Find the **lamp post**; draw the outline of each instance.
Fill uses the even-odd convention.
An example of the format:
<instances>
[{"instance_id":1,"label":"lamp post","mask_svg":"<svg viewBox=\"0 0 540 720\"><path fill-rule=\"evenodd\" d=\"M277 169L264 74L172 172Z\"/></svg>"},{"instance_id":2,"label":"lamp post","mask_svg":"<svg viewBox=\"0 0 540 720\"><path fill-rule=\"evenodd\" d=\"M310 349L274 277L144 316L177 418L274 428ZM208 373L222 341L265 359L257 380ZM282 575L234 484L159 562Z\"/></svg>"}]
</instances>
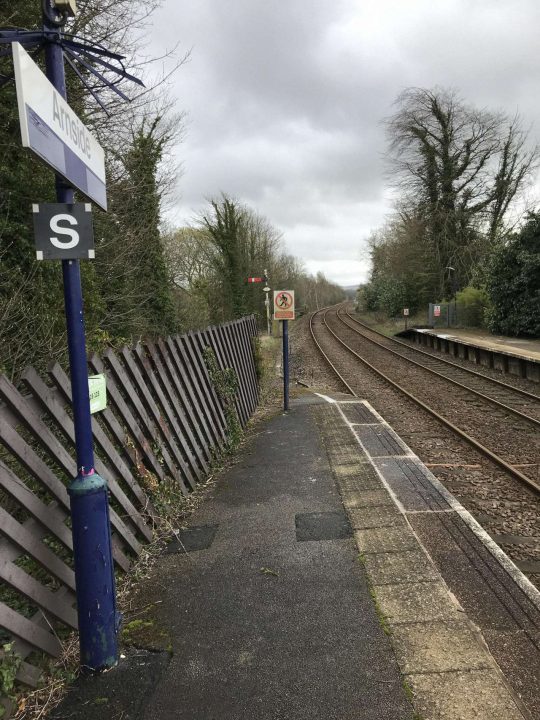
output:
<instances>
[{"instance_id":1,"label":"lamp post","mask_svg":"<svg viewBox=\"0 0 540 720\"><path fill-rule=\"evenodd\" d=\"M80 663L83 670L100 671L114 666L118 659L118 620L108 501L108 489L106 481L97 474L94 467L93 437L91 420L81 278L79 260L62 260L62 265L72 397L73 416L77 462L77 475L68 488L70 500L79 633ZM43 0L43 26L49 39L45 47L45 64L47 77L62 97L66 98L63 50L58 41L67 18L76 14L75 0ZM57 174L56 179L57 202L71 204L74 200L74 189Z\"/></svg>"}]
</instances>

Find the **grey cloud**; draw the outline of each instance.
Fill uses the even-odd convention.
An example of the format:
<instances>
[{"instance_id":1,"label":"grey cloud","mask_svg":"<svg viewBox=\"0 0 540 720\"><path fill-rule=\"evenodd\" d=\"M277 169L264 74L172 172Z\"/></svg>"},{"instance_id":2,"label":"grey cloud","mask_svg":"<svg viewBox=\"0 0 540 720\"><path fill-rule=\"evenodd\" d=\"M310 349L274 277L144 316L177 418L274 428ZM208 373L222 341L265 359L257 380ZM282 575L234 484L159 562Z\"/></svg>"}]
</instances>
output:
<instances>
[{"instance_id":1,"label":"grey cloud","mask_svg":"<svg viewBox=\"0 0 540 720\"><path fill-rule=\"evenodd\" d=\"M180 40L183 49L193 47L192 60L177 73L173 90L181 110L187 110L190 117L187 138L177 151L185 171L179 185L180 198L174 211L177 222L187 222L208 197L224 191L253 206L283 231L289 250L302 257L310 269L326 269L337 281L350 277L350 266L365 274L365 261L359 261L363 240L392 207L382 160L386 144L381 120L390 114L398 92L411 85L456 87L469 102L514 114L518 107L528 125L539 113L536 37L540 19L540 7L532 0L452 0L378 1L342 0L330 3L326 0L183 0L182 4L167 0L156 18L150 47L158 51Z\"/></svg>"}]
</instances>

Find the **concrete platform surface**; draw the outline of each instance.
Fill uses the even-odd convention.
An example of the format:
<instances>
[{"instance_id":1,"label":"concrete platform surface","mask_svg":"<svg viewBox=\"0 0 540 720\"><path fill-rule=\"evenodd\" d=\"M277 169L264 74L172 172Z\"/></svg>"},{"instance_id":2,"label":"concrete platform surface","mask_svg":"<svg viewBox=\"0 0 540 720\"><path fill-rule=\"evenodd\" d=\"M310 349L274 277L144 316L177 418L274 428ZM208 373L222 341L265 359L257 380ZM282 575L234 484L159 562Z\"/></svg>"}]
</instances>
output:
<instances>
[{"instance_id":1,"label":"concrete platform surface","mask_svg":"<svg viewBox=\"0 0 540 720\"><path fill-rule=\"evenodd\" d=\"M262 423L233 466L221 475L210 498L194 512L189 527L157 562L145 584L145 602L154 603L160 626L166 628L173 652L167 663L161 654L143 683L140 675L149 658L129 655L118 669L92 681L98 697L112 699L105 716L125 720L290 720L540 720L538 701L540 684L540 596L368 403L347 398L306 395L292 403L291 411ZM53 718L95 718L96 706L75 688Z\"/></svg>"},{"instance_id":2,"label":"concrete platform surface","mask_svg":"<svg viewBox=\"0 0 540 720\"><path fill-rule=\"evenodd\" d=\"M387 624L397 657L419 717L444 720L540 718L540 594L511 561L366 401L325 398L332 410L315 409L333 471L352 524L380 614ZM381 443L372 440L385 437L386 456L382 454Z\"/></svg>"},{"instance_id":3,"label":"concrete platform surface","mask_svg":"<svg viewBox=\"0 0 540 720\"><path fill-rule=\"evenodd\" d=\"M451 328L437 328L433 329L417 329L417 332L425 333L452 340L453 339L469 344L498 352L502 352L524 358L540 361L540 339L517 338L513 338L505 336L493 335L483 330Z\"/></svg>"}]
</instances>

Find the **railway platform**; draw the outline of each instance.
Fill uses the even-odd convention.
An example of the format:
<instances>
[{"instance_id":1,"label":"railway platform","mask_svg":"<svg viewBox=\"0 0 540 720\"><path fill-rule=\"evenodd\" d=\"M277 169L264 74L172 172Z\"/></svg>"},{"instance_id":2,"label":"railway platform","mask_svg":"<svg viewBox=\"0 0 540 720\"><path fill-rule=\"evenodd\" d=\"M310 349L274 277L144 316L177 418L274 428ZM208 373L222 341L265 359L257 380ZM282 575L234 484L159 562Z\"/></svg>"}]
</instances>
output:
<instances>
[{"instance_id":1,"label":"railway platform","mask_svg":"<svg viewBox=\"0 0 540 720\"><path fill-rule=\"evenodd\" d=\"M58 720L95 717L97 699L107 707L107 716L126 720L223 719L370 720L537 720L540 716L540 594L368 403L344 394L324 395L305 391L291 402L291 410L261 423L235 463L217 481L211 497L202 503L152 570L139 603L152 612L141 616L170 642L170 654L127 648L118 669L76 685L53 716Z\"/></svg>"},{"instance_id":2,"label":"railway platform","mask_svg":"<svg viewBox=\"0 0 540 720\"><path fill-rule=\"evenodd\" d=\"M525 378L540 383L540 340L508 337L492 335L483 331L471 329L438 328L432 329L421 328L417 330L413 328L400 334L404 335L418 343L489 368L497 369L505 373Z\"/></svg>"}]
</instances>

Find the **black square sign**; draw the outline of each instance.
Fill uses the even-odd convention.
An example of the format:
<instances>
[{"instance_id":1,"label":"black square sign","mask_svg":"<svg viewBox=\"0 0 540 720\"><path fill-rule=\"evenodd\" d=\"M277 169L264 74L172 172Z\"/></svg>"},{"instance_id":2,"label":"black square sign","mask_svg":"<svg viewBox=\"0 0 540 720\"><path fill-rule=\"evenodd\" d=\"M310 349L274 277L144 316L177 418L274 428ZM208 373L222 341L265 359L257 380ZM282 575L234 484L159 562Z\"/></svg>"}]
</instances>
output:
<instances>
[{"instance_id":1,"label":"black square sign","mask_svg":"<svg viewBox=\"0 0 540 720\"><path fill-rule=\"evenodd\" d=\"M51 204L36 204L32 206L33 211L36 254L37 260L74 259L91 259L95 258L91 205L87 203L65 204L59 203Z\"/></svg>"}]
</instances>

